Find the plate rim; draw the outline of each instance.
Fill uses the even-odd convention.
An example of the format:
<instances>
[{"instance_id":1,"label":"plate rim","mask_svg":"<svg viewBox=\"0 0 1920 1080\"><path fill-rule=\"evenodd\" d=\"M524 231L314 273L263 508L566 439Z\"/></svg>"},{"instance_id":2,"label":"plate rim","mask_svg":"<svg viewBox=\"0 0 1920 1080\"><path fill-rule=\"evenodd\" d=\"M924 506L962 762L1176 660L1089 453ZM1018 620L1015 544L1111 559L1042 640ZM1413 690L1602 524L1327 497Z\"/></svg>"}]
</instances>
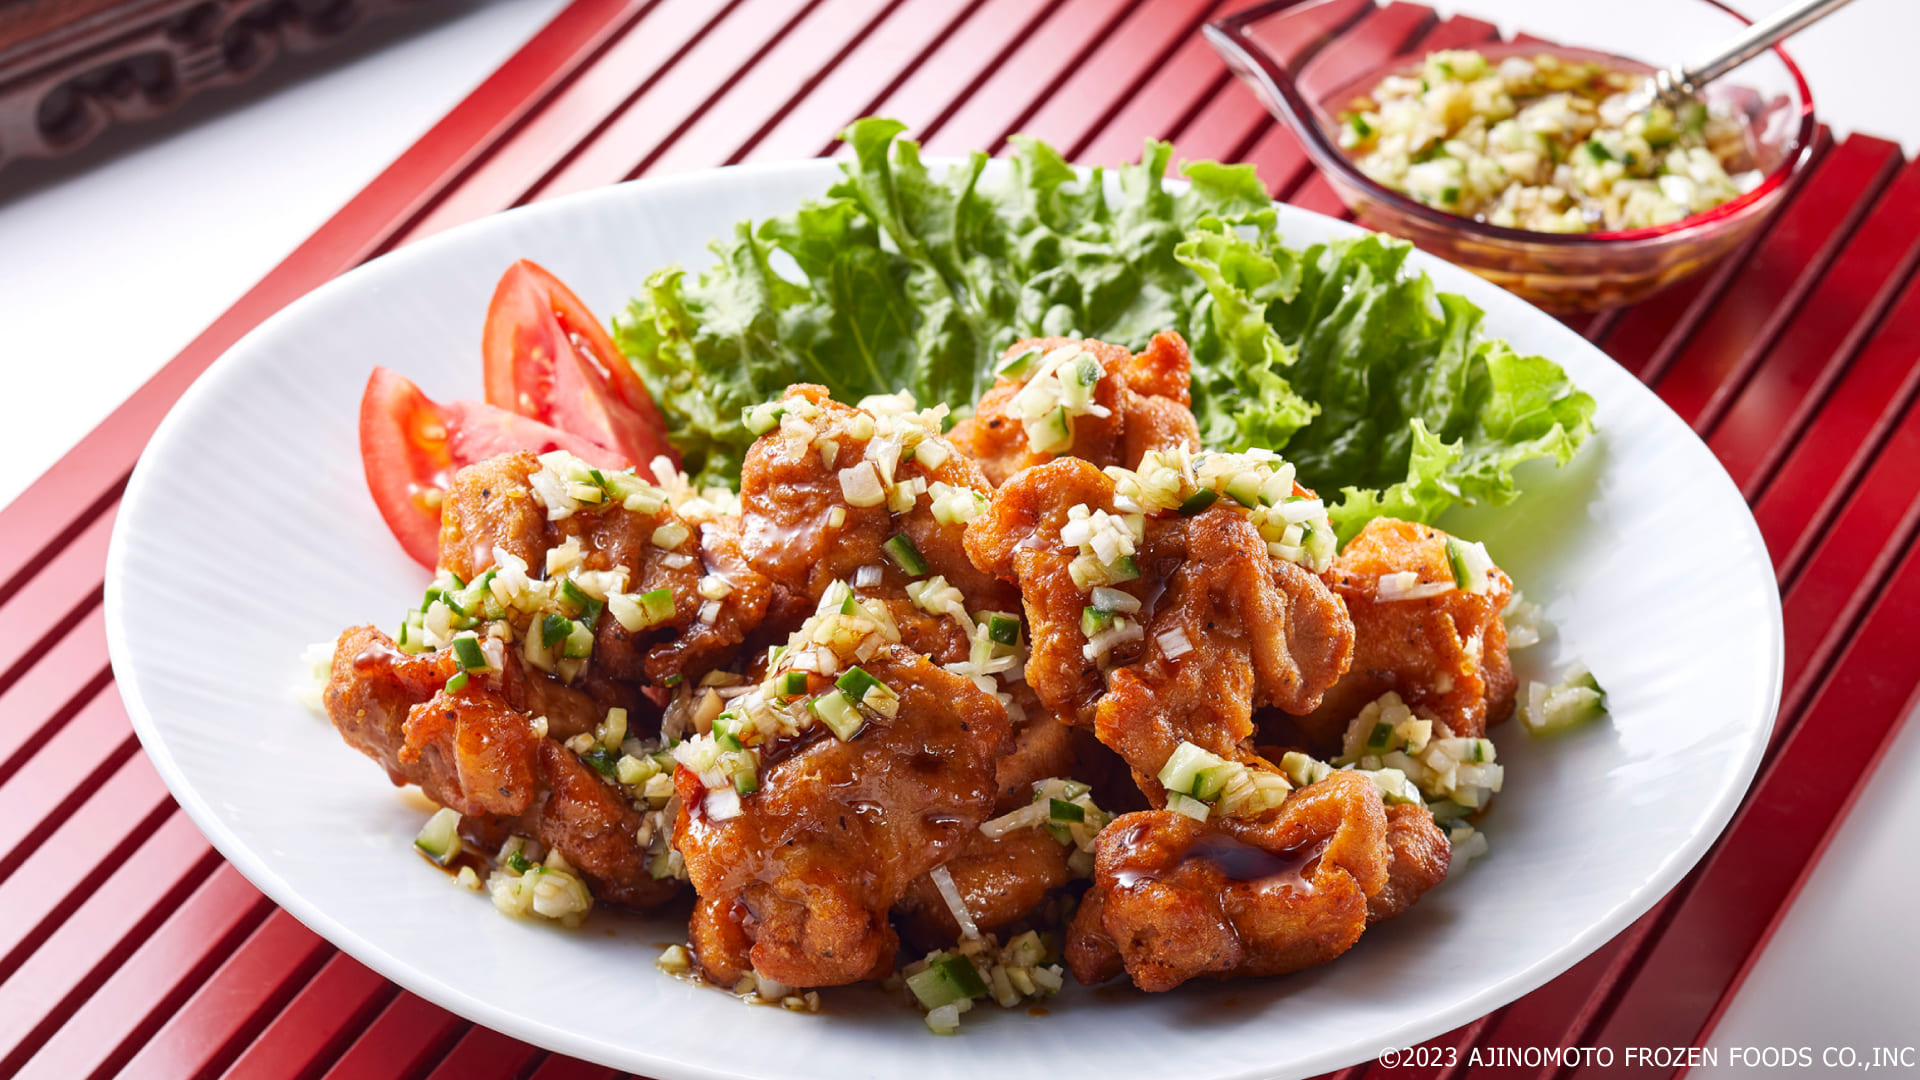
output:
<instances>
[{"instance_id":1,"label":"plate rim","mask_svg":"<svg viewBox=\"0 0 1920 1080\"><path fill-rule=\"evenodd\" d=\"M509 1011L438 977L370 941L297 891L227 825L189 778L172 753L141 692L122 609L129 529L153 479L150 450L173 439L200 397L242 368L234 358L341 289L355 289L366 275L391 273L503 221L566 216L591 203L648 198L652 193L699 186L715 177L818 173L823 178L839 177L841 162L830 157L733 165L610 185L488 215L392 251L328 280L265 319L216 358L179 396L143 448L120 500L120 509L110 536L105 569L103 604L108 651L117 689L140 744L179 806L222 857L271 900L336 948L408 991L468 1020L545 1049L621 1069L639 1068L664 1080L742 1080L753 1075L693 1059L659 1056L635 1044L613 1043ZM1406 1020L1379 1035L1379 1052L1419 1044L1511 1003L1576 965L1655 906L1697 866L1725 832L1751 787L1778 719L1784 681L1784 625L1777 580L1768 567L1762 576L1767 595L1765 717L1740 762L1703 816L1704 825L1666 855L1624 898L1573 938L1510 975L1433 1012ZM1768 550L1750 508L1716 456L1664 401L1605 352L1514 294L1415 247L1408 264L1432 275L1442 290L1463 293L1484 310L1515 305L1550 324L1551 333L1603 360L1606 380L1658 410L1660 422L1679 425L1712 462L1715 482L1729 488L1743 510L1740 523L1756 551ZM1302 1052L1285 1069L1302 1077L1359 1063L1348 1049L1332 1048ZM1283 235L1287 218L1304 218L1339 235L1364 235L1370 231L1348 222L1276 201ZM1274 1071L1258 1067L1206 1075L1208 1080L1260 1080ZM965 159L930 156L925 162L935 170Z\"/></svg>"}]
</instances>

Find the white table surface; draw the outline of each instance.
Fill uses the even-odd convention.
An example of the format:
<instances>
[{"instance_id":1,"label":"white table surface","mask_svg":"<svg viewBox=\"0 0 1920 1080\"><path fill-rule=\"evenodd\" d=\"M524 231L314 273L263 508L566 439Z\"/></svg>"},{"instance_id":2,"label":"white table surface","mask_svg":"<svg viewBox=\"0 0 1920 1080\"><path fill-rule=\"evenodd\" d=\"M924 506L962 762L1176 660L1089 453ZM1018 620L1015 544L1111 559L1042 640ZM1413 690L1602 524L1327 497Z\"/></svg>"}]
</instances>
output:
<instances>
[{"instance_id":1,"label":"white table surface","mask_svg":"<svg viewBox=\"0 0 1920 1080\"><path fill-rule=\"evenodd\" d=\"M471 0L443 3L368 28L333 52L283 63L247 88L207 95L160 122L113 131L72 159L20 164L0 171L0 367L9 383L0 400L0 506L12 499L437 120L558 10L564 0ZM1908 723L1864 792L1709 1041L1718 1046L1853 1046L1920 1042L1920 935L1910 914L1920 875L1908 838L1920 833L1920 786L1900 766L1920 756L1920 724ZM1908 65L1920 30L1920 4L1912 0L1858 0L1852 7L1802 35L1793 46L1830 124L1899 139L1911 153L1920 148L1920 111L1911 94L1889 91L1885 74ZM1458 6L1493 15L1518 0L1483 0ZM1750 15L1774 9L1782 0L1732 0ZM1727 1061L1695 1075L1754 1074Z\"/></svg>"}]
</instances>

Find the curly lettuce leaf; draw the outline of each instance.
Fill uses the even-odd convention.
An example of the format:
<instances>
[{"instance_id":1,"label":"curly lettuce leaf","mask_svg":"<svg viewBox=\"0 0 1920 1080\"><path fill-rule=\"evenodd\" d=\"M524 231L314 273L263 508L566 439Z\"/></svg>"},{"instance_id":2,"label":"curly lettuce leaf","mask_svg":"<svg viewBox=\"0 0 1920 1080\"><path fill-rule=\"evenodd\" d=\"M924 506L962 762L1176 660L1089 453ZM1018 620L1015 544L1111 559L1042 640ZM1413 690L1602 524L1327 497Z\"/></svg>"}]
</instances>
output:
<instances>
[{"instance_id":1,"label":"curly lettuce leaf","mask_svg":"<svg viewBox=\"0 0 1920 1080\"><path fill-rule=\"evenodd\" d=\"M843 133L855 153L826 197L758 224L744 223L713 246L718 262L695 276L673 267L654 273L615 323L616 338L666 414L674 444L699 483L733 485L750 439L740 412L801 381L822 383L844 401L908 387L921 402L965 410L992 381L993 360L1013 341L1029 336L1084 335L1140 349L1161 329L1181 332L1193 348L1193 409L1206 445L1227 450L1261 446L1283 450L1309 485L1344 494L1331 511L1344 539L1379 513L1428 521L1457 501L1505 503L1514 497L1513 466L1539 456L1565 463L1591 429L1592 400L1543 357L1521 357L1480 333L1481 312L1404 267L1408 245L1375 235L1296 251L1280 241L1269 196L1251 166L1188 162L1182 191L1166 186L1173 147L1149 141L1142 162L1117 169L1118 198L1109 196L1103 169L1083 176L1042 141L1015 135L1009 169L989 178L982 153L936 175L897 121L870 117Z\"/></svg>"},{"instance_id":2,"label":"curly lettuce leaf","mask_svg":"<svg viewBox=\"0 0 1920 1080\"><path fill-rule=\"evenodd\" d=\"M1549 456L1564 465L1592 429L1593 399L1573 386L1559 366L1541 357L1520 357L1505 343L1481 335L1482 312L1462 296L1436 293L1430 278L1404 269L1409 244L1374 234L1293 251L1271 233L1248 237L1229 229L1201 227L1181 246L1182 260L1209 284L1208 331L1195 349L1196 411L1209 445L1281 448L1309 485L1343 492L1329 512L1343 542L1376 515L1430 522L1454 502L1505 504L1517 495L1511 471L1525 460ZM1280 384L1312 411L1298 423L1298 409L1271 416Z\"/></svg>"}]
</instances>

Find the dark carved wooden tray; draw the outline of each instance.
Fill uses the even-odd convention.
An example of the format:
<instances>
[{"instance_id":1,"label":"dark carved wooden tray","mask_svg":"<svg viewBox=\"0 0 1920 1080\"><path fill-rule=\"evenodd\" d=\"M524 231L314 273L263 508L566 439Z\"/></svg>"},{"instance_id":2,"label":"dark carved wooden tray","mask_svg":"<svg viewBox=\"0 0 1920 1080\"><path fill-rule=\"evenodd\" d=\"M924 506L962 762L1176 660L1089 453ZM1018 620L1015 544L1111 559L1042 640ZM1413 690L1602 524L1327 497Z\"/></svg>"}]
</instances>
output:
<instances>
[{"instance_id":1,"label":"dark carved wooden tray","mask_svg":"<svg viewBox=\"0 0 1920 1080\"><path fill-rule=\"evenodd\" d=\"M0 167L21 158L54 156L84 145L113 123L147 118L165 112L202 89L243 81L286 53L306 51L336 39L368 18L427 0L0 0Z\"/></svg>"}]
</instances>

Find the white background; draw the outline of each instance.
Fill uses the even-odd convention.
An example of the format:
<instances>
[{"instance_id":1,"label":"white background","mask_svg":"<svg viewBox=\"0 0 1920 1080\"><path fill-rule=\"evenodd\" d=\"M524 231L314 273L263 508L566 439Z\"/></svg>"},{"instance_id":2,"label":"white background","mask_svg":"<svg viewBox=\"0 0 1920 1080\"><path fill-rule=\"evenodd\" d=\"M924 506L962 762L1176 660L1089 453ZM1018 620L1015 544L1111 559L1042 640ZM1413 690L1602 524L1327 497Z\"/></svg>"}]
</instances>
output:
<instances>
[{"instance_id":1,"label":"white background","mask_svg":"<svg viewBox=\"0 0 1920 1080\"><path fill-rule=\"evenodd\" d=\"M0 505L12 499L457 102L563 5L561 0L445 0L364 29L330 53L283 62L247 87L207 94L165 120L111 132L73 158L26 163L0 170L0 374ZM1920 755L1920 725L1909 723L1851 814L1710 1041L1715 1045L1870 1045L1920 1040L1920 934L1910 912L1920 886L1920 863L1904 840L1920 833L1920 785L1898 766ZM1912 0L1860 0L1792 44L1828 124L1899 139L1911 153L1920 146L1920 109L1909 92L1889 90L1890 74L1910 67L1920 32L1920 4ZM1486 0L1457 6L1495 17L1514 0ZM1732 0L1749 15L1773 10L1781 0ZM1752 1074L1725 1064L1694 1075Z\"/></svg>"}]
</instances>

